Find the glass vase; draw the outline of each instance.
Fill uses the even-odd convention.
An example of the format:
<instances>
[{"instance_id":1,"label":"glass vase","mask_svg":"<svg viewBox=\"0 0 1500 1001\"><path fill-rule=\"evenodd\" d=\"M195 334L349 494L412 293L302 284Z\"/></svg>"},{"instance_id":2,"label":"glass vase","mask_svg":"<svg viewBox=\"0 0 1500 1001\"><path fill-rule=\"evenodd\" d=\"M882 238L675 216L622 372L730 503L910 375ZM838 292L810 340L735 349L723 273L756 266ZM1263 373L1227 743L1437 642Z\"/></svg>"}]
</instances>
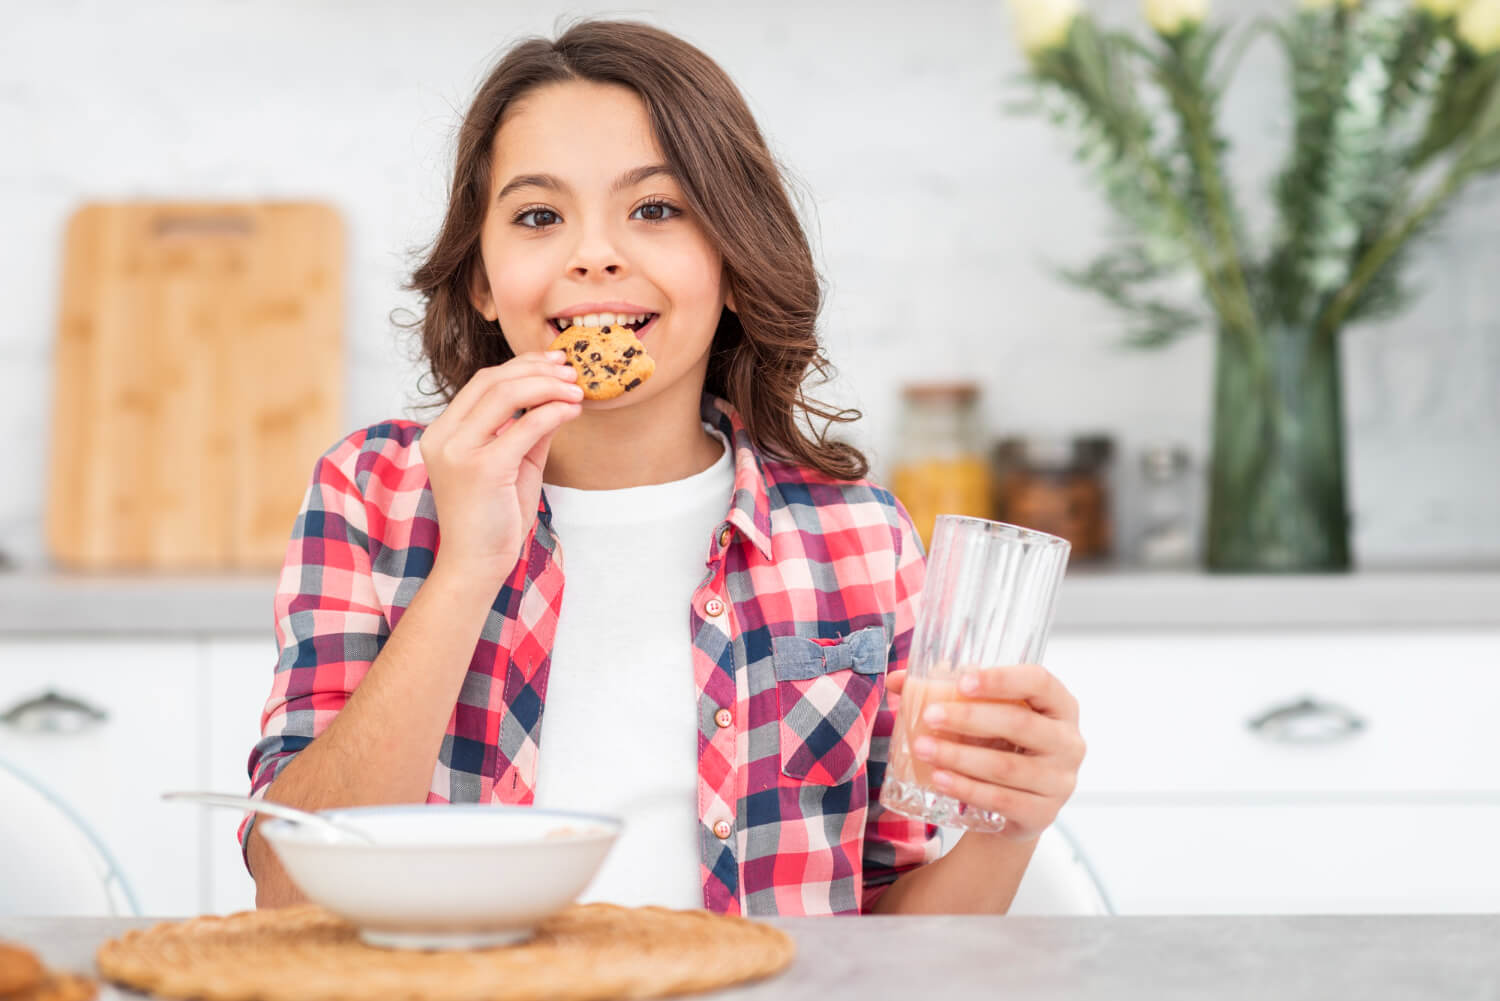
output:
<instances>
[{"instance_id":1,"label":"glass vase","mask_svg":"<svg viewBox=\"0 0 1500 1001\"><path fill-rule=\"evenodd\" d=\"M1255 343L1231 330L1221 331L1217 339L1212 463L1205 560L1209 570L1229 572L1340 572L1350 570L1349 522L1344 465L1344 438L1338 338L1308 330L1271 329Z\"/></svg>"}]
</instances>

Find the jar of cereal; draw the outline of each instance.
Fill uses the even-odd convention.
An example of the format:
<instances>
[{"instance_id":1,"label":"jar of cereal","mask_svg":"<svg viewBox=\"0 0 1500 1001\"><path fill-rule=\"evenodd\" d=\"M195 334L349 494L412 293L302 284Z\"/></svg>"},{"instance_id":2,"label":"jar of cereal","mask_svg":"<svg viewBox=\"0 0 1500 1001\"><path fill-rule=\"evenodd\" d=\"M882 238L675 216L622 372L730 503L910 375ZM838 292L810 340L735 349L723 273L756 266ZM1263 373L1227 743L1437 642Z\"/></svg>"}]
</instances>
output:
<instances>
[{"instance_id":1,"label":"jar of cereal","mask_svg":"<svg viewBox=\"0 0 1500 1001\"><path fill-rule=\"evenodd\" d=\"M992 517L992 479L985 453L985 435L979 411L980 387L972 382L909 384L903 388L901 413L892 467L891 490L907 509L926 548L930 543L937 514L953 514L986 518Z\"/></svg>"}]
</instances>

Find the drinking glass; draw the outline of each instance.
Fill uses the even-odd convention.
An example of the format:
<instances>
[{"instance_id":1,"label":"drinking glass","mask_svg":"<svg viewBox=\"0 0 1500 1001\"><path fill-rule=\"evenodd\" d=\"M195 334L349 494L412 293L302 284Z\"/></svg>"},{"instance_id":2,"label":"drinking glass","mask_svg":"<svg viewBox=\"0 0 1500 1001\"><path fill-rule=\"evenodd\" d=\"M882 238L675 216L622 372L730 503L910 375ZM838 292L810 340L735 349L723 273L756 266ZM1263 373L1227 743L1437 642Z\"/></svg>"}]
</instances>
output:
<instances>
[{"instance_id":1,"label":"drinking glass","mask_svg":"<svg viewBox=\"0 0 1500 1001\"><path fill-rule=\"evenodd\" d=\"M1042 661L1056 598L1071 548L1063 538L1009 524L947 514L937 516L897 717L890 743L887 769L879 802L893 811L943 827L990 832L1003 830L1005 816L969 805L935 789L930 781L935 767L911 754L911 743L925 734L1008 751L1016 747L1003 739L957 738L950 734L934 734L921 715L931 703L964 701L957 688L961 675L990 667Z\"/></svg>"}]
</instances>

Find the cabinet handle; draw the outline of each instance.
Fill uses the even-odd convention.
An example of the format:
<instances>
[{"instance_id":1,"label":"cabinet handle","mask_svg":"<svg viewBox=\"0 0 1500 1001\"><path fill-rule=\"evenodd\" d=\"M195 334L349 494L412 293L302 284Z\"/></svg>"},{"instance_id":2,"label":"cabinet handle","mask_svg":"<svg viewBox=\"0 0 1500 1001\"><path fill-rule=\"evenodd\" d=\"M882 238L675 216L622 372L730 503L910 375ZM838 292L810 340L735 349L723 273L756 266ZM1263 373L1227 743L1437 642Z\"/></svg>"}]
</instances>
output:
<instances>
[{"instance_id":1,"label":"cabinet handle","mask_svg":"<svg viewBox=\"0 0 1500 1001\"><path fill-rule=\"evenodd\" d=\"M1250 721L1248 725L1252 732L1269 740L1293 744L1322 744L1351 739L1366 728L1366 722L1345 707L1304 696L1297 701L1274 708Z\"/></svg>"},{"instance_id":2,"label":"cabinet handle","mask_svg":"<svg viewBox=\"0 0 1500 1001\"><path fill-rule=\"evenodd\" d=\"M82 732L97 727L108 719L108 713L81 700L51 691L19 703L0 715L0 723L19 731L64 734Z\"/></svg>"}]
</instances>

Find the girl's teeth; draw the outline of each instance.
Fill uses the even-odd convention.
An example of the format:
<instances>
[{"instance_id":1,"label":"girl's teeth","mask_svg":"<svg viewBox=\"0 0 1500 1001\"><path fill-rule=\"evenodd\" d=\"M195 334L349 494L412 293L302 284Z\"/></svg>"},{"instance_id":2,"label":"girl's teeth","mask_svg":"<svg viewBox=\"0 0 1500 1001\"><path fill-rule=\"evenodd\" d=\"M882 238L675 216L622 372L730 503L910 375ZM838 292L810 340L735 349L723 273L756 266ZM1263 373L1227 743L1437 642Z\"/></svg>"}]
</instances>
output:
<instances>
[{"instance_id":1,"label":"girl's teeth","mask_svg":"<svg viewBox=\"0 0 1500 1001\"><path fill-rule=\"evenodd\" d=\"M560 318L561 328L566 329L575 324L586 326L605 326L633 324L643 322L649 314L624 314L602 313L571 317Z\"/></svg>"}]
</instances>

